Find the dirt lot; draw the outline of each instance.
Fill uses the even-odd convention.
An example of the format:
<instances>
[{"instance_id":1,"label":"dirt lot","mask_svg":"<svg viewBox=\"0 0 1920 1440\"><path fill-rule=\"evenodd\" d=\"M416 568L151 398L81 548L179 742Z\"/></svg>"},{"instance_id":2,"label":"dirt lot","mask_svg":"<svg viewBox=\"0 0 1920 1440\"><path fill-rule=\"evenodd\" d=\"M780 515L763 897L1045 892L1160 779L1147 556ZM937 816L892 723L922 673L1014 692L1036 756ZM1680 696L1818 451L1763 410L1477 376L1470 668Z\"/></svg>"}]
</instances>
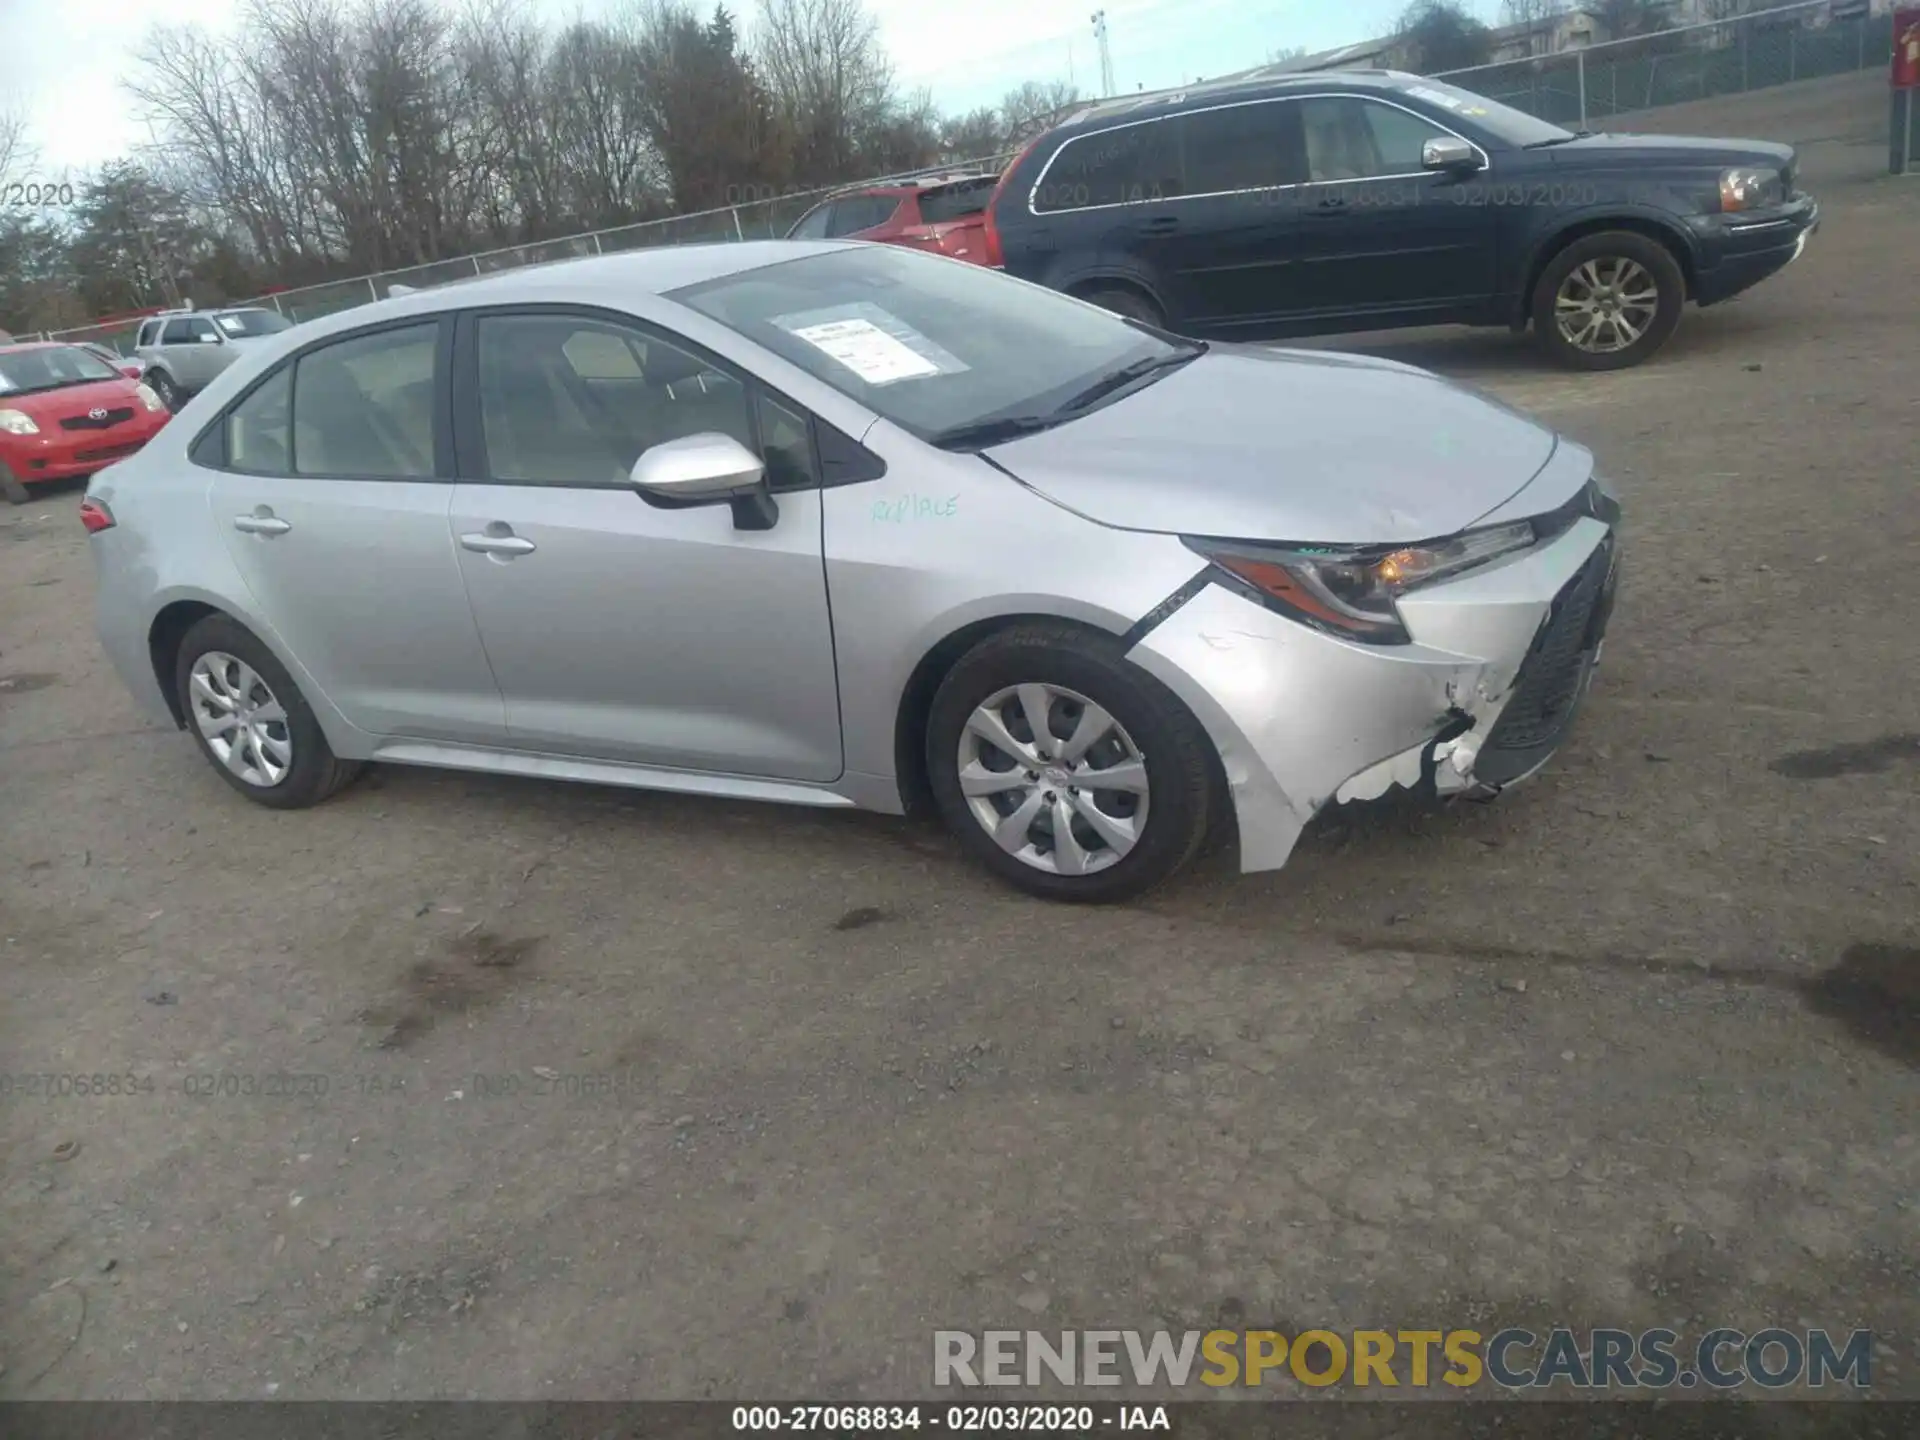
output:
<instances>
[{"instance_id":1,"label":"dirt lot","mask_svg":"<svg viewBox=\"0 0 1920 1440\"><path fill-rule=\"evenodd\" d=\"M1876 1391L1920 1396L1920 640L1920 508L1914 497L1920 345L1912 283L1920 183L1871 179L1881 150L1835 143L1807 152L1828 221L1799 266L1725 310L1690 315L1668 353L1640 372L1569 379L1500 334L1358 341L1473 379L1591 444L1628 502L1628 570L1604 670L1571 746L1538 782L1490 807L1348 813L1321 827L1285 873L1240 879L1219 863L1136 908L1092 913L1024 902L968 868L938 832L894 821L418 771L382 770L319 811L283 816L239 802L179 735L141 726L92 641L89 566L70 491L0 515L0 1060L5 1071L146 1076L152 1093L0 1103L0 1397L901 1397L929 1392L934 1328L1373 1325L1872 1326ZM188 1098L186 1077L211 1072L327 1076L325 1095Z\"/></svg>"}]
</instances>

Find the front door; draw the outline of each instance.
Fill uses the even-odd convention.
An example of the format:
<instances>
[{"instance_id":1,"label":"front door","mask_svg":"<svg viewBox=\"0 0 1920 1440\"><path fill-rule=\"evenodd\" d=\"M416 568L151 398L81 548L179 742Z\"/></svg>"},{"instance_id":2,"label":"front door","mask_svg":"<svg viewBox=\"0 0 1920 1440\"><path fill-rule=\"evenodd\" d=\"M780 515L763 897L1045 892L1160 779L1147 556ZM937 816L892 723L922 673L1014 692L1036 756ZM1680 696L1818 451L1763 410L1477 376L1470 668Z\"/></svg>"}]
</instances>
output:
<instances>
[{"instance_id":1,"label":"front door","mask_svg":"<svg viewBox=\"0 0 1920 1440\"><path fill-rule=\"evenodd\" d=\"M1427 172L1422 165L1423 142L1449 133L1407 109L1371 97L1316 96L1299 101L1309 180L1297 196L1303 294L1311 311L1364 317L1370 312L1446 311L1488 300L1497 290L1495 214L1484 200L1484 177Z\"/></svg>"},{"instance_id":2,"label":"front door","mask_svg":"<svg viewBox=\"0 0 1920 1440\"><path fill-rule=\"evenodd\" d=\"M451 517L468 594L505 701L510 741L520 749L697 771L803 781L833 781L843 770L838 698L822 549L822 518L805 421L688 347L597 312L544 310L483 312L462 318L456 376L461 474ZM627 478L637 455L654 444L706 431L730 434L768 458L780 516L769 530L741 530L725 503L663 508L642 498Z\"/></svg>"},{"instance_id":3,"label":"front door","mask_svg":"<svg viewBox=\"0 0 1920 1440\"><path fill-rule=\"evenodd\" d=\"M227 417L226 462L208 491L215 525L265 620L347 721L373 735L496 745L505 740L504 710L465 592L449 521L451 457L436 461L434 398L439 323L431 321L342 339L285 365L242 400Z\"/></svg>"}]
</instances>

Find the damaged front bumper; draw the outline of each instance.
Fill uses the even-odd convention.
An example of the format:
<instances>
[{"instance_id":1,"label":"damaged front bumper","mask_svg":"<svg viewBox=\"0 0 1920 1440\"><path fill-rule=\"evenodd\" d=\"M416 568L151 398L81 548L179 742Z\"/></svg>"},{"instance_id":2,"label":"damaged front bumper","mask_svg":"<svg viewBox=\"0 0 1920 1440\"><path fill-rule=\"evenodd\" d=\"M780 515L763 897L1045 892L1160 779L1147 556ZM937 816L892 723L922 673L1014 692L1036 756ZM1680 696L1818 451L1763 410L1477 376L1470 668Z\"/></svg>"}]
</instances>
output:
<instances>
[{"instance_id":1,"label":"damaged front bumper","mask_svg":"<svg viewBox=\"0 0 1920 1440\"><path fill-rule=\"evenodd\" d=\"M1389 647L1357 645L1304 627L1220 586L1209 586L1143 637L1130 656L1180 694L1215 741L1234 801L1243 872L1277 868L1285 862L1306 823L1326 804L1372 799L1397 787L1440 796L1486 795L1530 777L1563 741L1597 662L1617 583L1617 545L1612 525L1589 514L1533 550L1403 596L1398 607L1414 643Z\"/></svg>"}]
</instances>

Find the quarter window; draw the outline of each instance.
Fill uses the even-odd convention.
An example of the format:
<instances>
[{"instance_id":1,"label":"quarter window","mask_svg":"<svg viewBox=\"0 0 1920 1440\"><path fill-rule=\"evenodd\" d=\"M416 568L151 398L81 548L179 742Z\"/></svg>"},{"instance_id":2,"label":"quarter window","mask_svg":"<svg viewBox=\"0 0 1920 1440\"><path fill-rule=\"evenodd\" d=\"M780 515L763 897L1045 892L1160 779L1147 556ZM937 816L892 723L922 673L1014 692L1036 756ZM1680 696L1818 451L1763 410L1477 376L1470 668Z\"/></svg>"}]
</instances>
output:
<instances>
[{"instance_id":1,"label":"quarter window","mask_svg":"<svg viewBox=\"0 0 1920 1440\"><path fill-rule=\"evenodd\" d=\"M754 432L747 394L741 382L689 351L627 327L583 317L556 315L481 315L476 322L480 417L491 480L578 487L626 484L638 455L651 446L698 433L719 432L753 448Z\"/></svg>"},{"instance_id":2,"label":"quarter window","mask_svg":"<svg viewBox=\"0 0 1920 1440\"><path fill-rule=\"evenodd\" d=\"M231 469L252 474L285 476L291 473L290 404L293 366L284 366L259 385L229 412L226 421L226 466Z\"/></svg>"},{"instance_id":3,"label":"quarter window","mask_svg":"<svg viewBox=\"0 0 1920 1440\"><path fill-rule=\"evenodd\" d=\"M347 339L301 356L294 370L294 460L297 474L341 478L432 479L435 475L433 408L439 325L437 321Z\"/></svg>"},{"instance_id":4,"label":"quarter window","mask_svg":"<svg viewBox=\"0 0 1920 1440\"><path fill-rule=\"evenodd\" d=\"M868 196L846 197L833 203L826 233L829 238L842 237L875 228L887 222L899 207L900 199L896 196Z\"/></svg>"},{"instance_id":5,"label":"quarter window","mask_svg":"<svg viewBox=\"0 0 1920 1440\"><path fill-rule=\"evenodd\" d=\"M1414 174L1422 170L1421 154L1425 141L1445 134L1430 122L1396 107L1350 96L1313 98L1301 101L1308 167L1313 181L1331 181Z\"/></svg>"},{"instance_id":6,"label":"quarter window","mask_svg":"<svg viewBox=\"0 0 1920 1440\"><path fill-rule=\"evenodd\" d=\"M1180 149L1175 132L1163 120L1133 124L1070 139L1056 154L1043 173L1031 206L1038 214L1174 197L1182 193Z\"/></svg>"}]
</instances>

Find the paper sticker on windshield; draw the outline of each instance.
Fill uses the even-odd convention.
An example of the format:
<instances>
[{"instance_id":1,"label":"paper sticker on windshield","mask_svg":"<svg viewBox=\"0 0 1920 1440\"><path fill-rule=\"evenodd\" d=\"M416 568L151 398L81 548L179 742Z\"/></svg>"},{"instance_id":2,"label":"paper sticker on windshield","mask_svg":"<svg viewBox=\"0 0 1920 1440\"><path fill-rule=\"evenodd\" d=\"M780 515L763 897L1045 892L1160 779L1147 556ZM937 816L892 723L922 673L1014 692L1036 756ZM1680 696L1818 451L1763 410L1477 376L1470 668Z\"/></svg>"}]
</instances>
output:
<instances>
[{"instance_id":1,"label":"paper sticker on windshield","mask_svg":"<svg viewBox=\"0 0 1920 1440\"><path fill-rule=\"evenodd\" d=\"M865 319L849 319L801 327L792 332L853 371L866 383L878 386L940 373L939 366Z\"/></svg>"},{"instance_id":2,"label":"paper sticker on windshield","mask_svg":"<svg viewBox=\"0 0 1920 1440\"><path fill-rule=\"evenodd\" d=\"M1441 106L1451 111L1460 111L1463 106L1463 98L1425 87L1410 87L1406 93Z\"/></svg>"},{"instance_id":3,"label":"paper sticker on windshield","mask_svg":"<svg viewBox=\"0 0 1920 1440\"><path fill-rule=\"evenodd\" d=\"M220 316L216 318L216 323L229 334L237 336L244 334L245 328L244 322L238 317L230 316Z\"/></svg>"}]
</instances>

